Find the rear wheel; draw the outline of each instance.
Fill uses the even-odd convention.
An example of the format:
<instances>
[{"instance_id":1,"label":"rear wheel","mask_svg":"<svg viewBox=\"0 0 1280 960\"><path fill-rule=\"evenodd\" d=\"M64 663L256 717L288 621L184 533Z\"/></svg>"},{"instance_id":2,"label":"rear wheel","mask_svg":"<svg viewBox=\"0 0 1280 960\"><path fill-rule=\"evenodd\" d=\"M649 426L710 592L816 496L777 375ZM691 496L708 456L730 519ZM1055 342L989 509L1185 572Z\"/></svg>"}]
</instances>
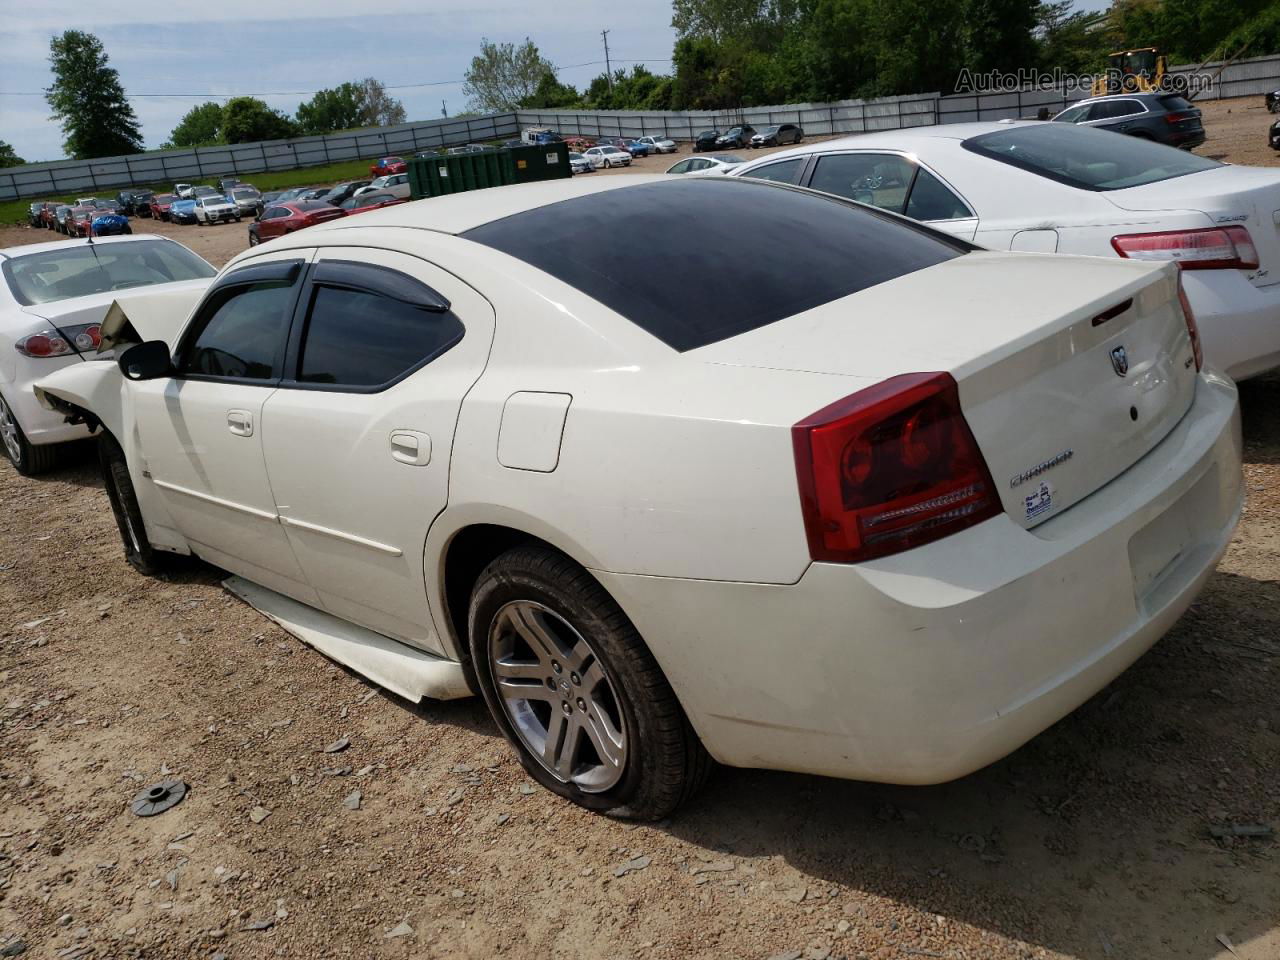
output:
<instances>
[{"instance_id":1,"label":"rear wheel","mask_svg":"<svg viewBox=\"0 0 1280 960\"><path fill-rule=\"evenodd\" d=\"M510 550L491 563L481 575L473 593L469 613L470 646L477 679L491 712L530 775L550 790L590 810L628 819L659 819L671 813L705 781L711 762L656 661L624 613L591 574L563 555L546 547L529 545Z\"/></svg>"},{"instance_id":2,"label":"rear wheel","mask_svg":"<svg viewBox=\"0 0 1280 960\"><path fill-rule=\"evenodd\" d=\"M155 576L174 567L179 560L178 556L156 551L149 542L123 450L112 436L104 432L99 438L99 457L106 489L121 537L126 559L133 567L145 576Z\"/></svg>"},{"instance_id":3,"label":"rear wheel","mask_svg":"<svg viewBox=\"0 0 1280 960\"><path fill-rule=\"evenodd\" d=\"M2 395L0 395L0 444L6 457L21 475L30 476L41 474L53 468L57 463L60 445L34 445L30 443L17 420L16 416Z\"/></svg>"}]
</instances>

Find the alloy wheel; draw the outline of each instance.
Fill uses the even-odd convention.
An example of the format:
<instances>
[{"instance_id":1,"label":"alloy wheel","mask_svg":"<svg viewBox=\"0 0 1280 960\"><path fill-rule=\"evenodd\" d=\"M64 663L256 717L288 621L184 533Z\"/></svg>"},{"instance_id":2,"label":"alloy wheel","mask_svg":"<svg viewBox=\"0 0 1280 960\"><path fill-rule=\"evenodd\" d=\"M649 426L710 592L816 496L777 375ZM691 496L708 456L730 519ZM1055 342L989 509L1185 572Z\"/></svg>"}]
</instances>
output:
<instances>
[{"instance_id":1,"label":"alloy wheel","mask_svg":"<svg viewBox=\"0 0 1280 960\"><path fill-rule=\"evenodd\" d=\"M621 781L627 765L628 747L620 705L611 681L591 645L564 618L540 603L518 599L502 606L492 620L488 637L489 664L495 688L506 716L526 749L553 777L589 793L605 792Z\"/></svg>"},{"instance_id":2,"label":"alloy wheel","mask_svg":"<svg viewBox=\"0 0 1280 960\"><path fill-rule=\"evenodd\" d=\"M10 459L15 463L20 462L22 454L18 424L14 415L4 399L0 396L0 438Z\"/></svg>"}]
</instances>

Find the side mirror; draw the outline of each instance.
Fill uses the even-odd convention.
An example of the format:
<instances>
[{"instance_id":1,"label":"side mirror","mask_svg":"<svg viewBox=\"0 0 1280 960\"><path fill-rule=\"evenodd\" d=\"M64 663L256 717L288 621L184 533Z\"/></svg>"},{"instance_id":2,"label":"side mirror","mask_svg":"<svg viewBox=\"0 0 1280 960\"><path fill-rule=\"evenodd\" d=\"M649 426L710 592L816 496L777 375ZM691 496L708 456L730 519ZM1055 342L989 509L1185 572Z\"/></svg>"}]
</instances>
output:
<instances>
[{"instance_id":1,"label":"side mirror","mask_svg":"<svg viewBox=\"0 0 1280 960\"><path fill-rule=\"evenodd\" d=\"M169 345L165 341L155 340L131 346L118 359L118 365L126 379L137 381L144 381L172 375L173 368Z\"/></svg>"}]
</instances>

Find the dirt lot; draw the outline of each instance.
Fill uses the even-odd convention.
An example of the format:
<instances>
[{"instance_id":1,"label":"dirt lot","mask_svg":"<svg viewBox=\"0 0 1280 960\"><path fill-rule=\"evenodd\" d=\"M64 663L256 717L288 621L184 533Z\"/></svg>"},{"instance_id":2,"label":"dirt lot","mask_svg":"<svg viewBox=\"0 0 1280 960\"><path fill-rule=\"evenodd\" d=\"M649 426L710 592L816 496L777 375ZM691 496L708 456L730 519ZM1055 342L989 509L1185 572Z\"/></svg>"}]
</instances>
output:
<instances>
[{"instance_id":1,"label":"dirt lot","mask_svg":"<svg viewBox=\"0 0 1280 960\"><path fill-rule=\"evenodd\" d=\"M288 957L827 958L1168 958L1270 960L1280 957L1280 852L1272 839L1212 839L1209 828L1280 820L1280 379L1243 385L1248 508L1232 547L1200 600L1153 652L1085 706L1003 762L945 787L899 788L752 771L720 770L687 811L673 821L638 828L588 814L532 787L477 701L411 707L324 660L226 593L209 567L163 582L144 579L126 567L94 463L85 456L39 482L0 470L0 950L19 937L34 957ZM1274 163L1275 156L1244 154L1266 126L1262 110L1209 104L1210 152ZM166 228L218 264L244 246L244 226ZM153 819L131 816L128 803L144 786L175 776L191 786L182 804ZM0 246L31 241L29 231L5 231ZM342 753L321 752L340 737L351 743Z\"/></svg>"}]
</instances>

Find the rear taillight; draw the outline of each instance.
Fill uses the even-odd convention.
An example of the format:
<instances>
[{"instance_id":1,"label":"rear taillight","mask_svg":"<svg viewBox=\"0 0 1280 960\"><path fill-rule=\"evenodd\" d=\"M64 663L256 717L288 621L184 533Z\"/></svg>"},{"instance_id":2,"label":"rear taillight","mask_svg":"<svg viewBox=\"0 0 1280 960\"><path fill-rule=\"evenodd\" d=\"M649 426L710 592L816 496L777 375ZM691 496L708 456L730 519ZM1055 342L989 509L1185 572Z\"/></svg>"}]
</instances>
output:
<instances>
[{"instance_id":1,"label":"rear taillight","mask_svg":"<svg viewBox=\"0 0 1280 960\"><path fill-rule=\"evenodd\" d=\"M1203 366L1203 351L1197 323L1192 309L1184 289L1181 276L1179 274L1178 287L1178 298L1183 311L1188 332L1193 350L1196 370L1200 371Z\"/></svg>"},{"instance_id":2,"label":"rear taillight","mask_svg":"<svg viewBox=\"0 0 1280 960\"><path fill-rule=\"evenodd\" d=\"M47 330L22 338L15 343L15 350L25 356L35 358L50 358L95 351L101 342L100 325L94 324L68 326L58 329Z\"/></svg>"},{"instance_id":3,"label":"rear taillight","mask_svg":"<svg viewBox=\"0 0 1280 960\"><path fill-rule=\"evenodd\" d=\"M1111 244L1120 256L1138 260L1177 262L1182 269L1256 269L1259 264L1257 252L1248 230L1240 225L1224 227L1113 236Z\"/></svg>"},{"instance_id":4,"label":"rear taillight","mask_svg":"<svg viewBox=\"0 0 1280 960\"><path fill-rule=\"evenodd\" d=\"M1185 120L1192 119L1197 115L1193 113L1167 113L1164 119L1167 124L1172 125L1179 123Z\"/></svg>"},{"instance_id":5,"label":"rear taillight","mask_svg":"<svg viewBox=\"0 0 1280 960\"><path fill-rule=\"evenodd\" d=\"M956 382L948 373L916 373L894 377L830 405L792 427L792 436L803 514L812 558L816 561L851 563L873 559L931 542L1000 514L1002 508L987 466L961 410Z\"/></svg>"}]
</instances>

